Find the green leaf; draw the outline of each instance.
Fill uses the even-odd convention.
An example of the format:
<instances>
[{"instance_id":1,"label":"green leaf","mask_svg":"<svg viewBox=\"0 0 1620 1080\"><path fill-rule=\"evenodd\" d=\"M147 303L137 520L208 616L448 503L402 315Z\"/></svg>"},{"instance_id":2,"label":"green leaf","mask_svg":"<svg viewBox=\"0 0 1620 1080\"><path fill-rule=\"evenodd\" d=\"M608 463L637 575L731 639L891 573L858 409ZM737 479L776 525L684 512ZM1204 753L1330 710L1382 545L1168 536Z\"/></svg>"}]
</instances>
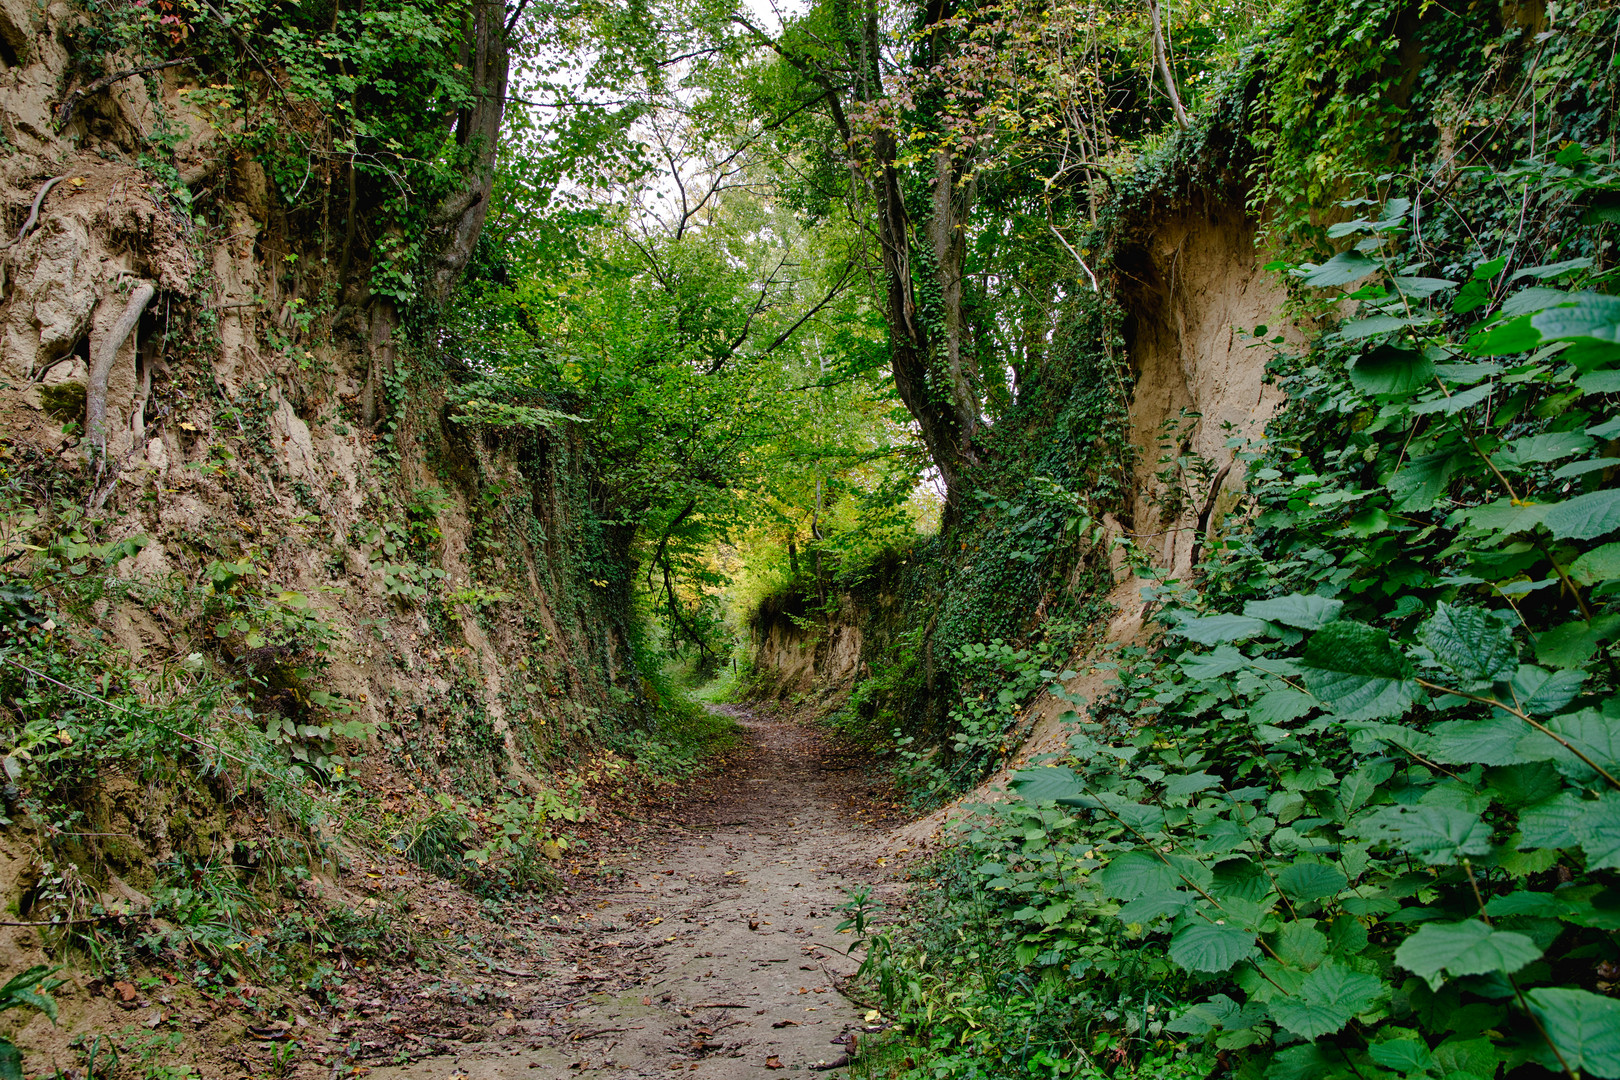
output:
<instances>
[{"instance_id":1,"label":"green leaf","mask_svg":"<svg viewBox=\"0 0 1620 1080\"><path fill-rule=\"evenodd\" d=\"M1396 508L1405 511L1426 511L1447 488L1452 478L1466 460L1460 451L1447 450L1412 458L1386 482L1386 486L1396 500Z\"/></svg>"},{"instance_id":2,"label":"green leaf","mask_svg":"<svg viewBox=\"0 0 1620 1080\"><path fill-rule=\"evenodd\" d=\"M1562 1066L1551 1053L1542 1058L1542 1064L1560 1072L1562 1067L1612 1080L1620 1077L1620 1002L1582 990L1566 988L1544 988L1527 992L1531 1010L1562 1059Z\"/></svg>"},{"instance_id":3,"label":"green leaf","mask_svg":"<svg viewBox=\"0 0 1620 1080\"><path fill-rule=\"evenodd\" d=\"M1527 730L1523 720L1498 712L1483 721L1460 720L1442 723L1429 730L1433 738L1427 755L1444 764L1480 764L1505 767L1536 759L1534 752L1527 753L1522 744ZM1542 759L1550 760L1553 755L1543 754Z\"/></svg>"},{"instance_id":4,"label":"green leaf","mask_svg":"<svg viewBox=\"0 0 1620 1080\"><path fill-rule=\"evenodd\" d=\"M1117 914L1119 919L1124 925L1146 924L1156 918L1166 915L1181 915L1197 900L1196 894L1183 890L1171 890L1146 894L1124 905Z\"/></svg>"},{"instance_id":5,"label":"green leaf","mask_svg":"<svg viewBox=\"0 0 1620 1080\"><path fill-rule=\"evenodd\" d=\"M1601 645L1620 634L1620 615L1602 615L1590 621L1573 621L1536 635L1535 648L1537 659L1553 667L1566 668L1582 668Z\"/></svg>"},{"instance_id":6,"label":"green leaf","mask_svg":"<svg viewBox=\"0 0 1620 1080\"><path fill-rule=\"evenodd\" d=\"M1531 325L1531 316L1519 313L1519 317L1493 327L1485 333L1474 336L1468 343L1468 352L1480 357L1501 356L1530 351L1542 342L1541 334ZM1510 316L1518 313L1505 304L1503 313ZM1535 290L1524 290L1528 293Z\"/></svg>"},{"instance_id":7,"label":"green leaf","mask_svg":"<svg viewBox=\"0 0 1620 1080\"><path fill-rule=\"evenodd\" d=\"M1218 994L1207 1001L1195 1004L1165 1025L1165 1030L1183 1034L1202 1035L1212 1030L1221 1029L1237 1019L1243 1011L1243 1007L1226 995Z\"/></svg>"},{"instance_id":8,"label":"green leaf","mask_svg":"<svg viewBox=\"0 0 1620 1080\"><path fill-rule=\"evenodd\" d=\"M1463 858L1487 854L1491 848L1491 829L1477 814L1455 807L1422 805L1418 806L1397 805L1379 809L1369 814L1360 823L1362 834L1372 840L1389 842L1410 853L1418 855L1429 865L1459 863Z\"/></svg>"},{"instance_id":9,"label":"green leaf","mask_svg":"<svg viewBox=\"0 0 1620 1080\"><path fill-rule=\"evenodd\" d=\"M1293 899L1305 901L1316 900L1335 895L1347 885L1348 879L1337 867L1314 863L1295 863L1282 868L1276 875L1277 883L1282 892Z\"/></svg>"},{"instance_id":10,"label":"green leaf","mask_svg":"<svg viewBox=\"0 0 1620 1080\"><path fill-rule=\"evenodd\" d=\"M1279 689L1266 692L1254 702L1250 710L1250 718L1260 724L1279 725L1302 717L1318 706L1316 699L1305 693L1291 689Z\"/></svg>"},{"instance_id":11,"label":"green leaf","mask_svg":"<svg viewBox=\"0 0 1620 1080\"><path fill-rule=\"evenodd\" d=\"M1510 682L1516 704L1521 711L1533 715L1543 715L1557 712L1575 698L1585 677L1584 672L1564 670L1552 673L1532 665L1520 665Z\"/></svg>"},{"instance_id":12,"label":"green leaf","mask_svg":"<svg viewBox=\"0 0 1620 1080\"><path fill-rule=\"evenodd\" d=\"M1408 1074L1429 1072L1434 1066L1434 1059L1427 1045L1419 1038L1401 1038L1383 1042L1372 1043L1368 1047L1368 1053L1374 1062L1383 1067Z\"/></svg>"},{"instance_id":13,"label":"green leaf","mask_svg":"<svg viewBox=\"0 0 1620 1080\"><path fill-rule=\"evenodd\" d=\"M1390 396L1411 394L1429 384L1435 376L1434 364L1421 353L1392 346L1380 346L1355 359L1349 369L1349 377L1352 385L1360 392L1374 396Z\"/></svg>"},{"instance_id":14,"label":"green leaf","mask_svg":"<svg viewBox=\"0 0 1620 1080\"><path fill-rule=\"evenodd\" d=\"M23 1080L22 1059L19 1049L8 1039L0 1037L0 1080Z\"/></svg>"},{"instance_id":15,"label":"green leaf","mask_svg":"<svg viewBox=\"0 0 1620 1080\"><path fill-rule=\"evenodd\" d=\"M1189 678L1201 681L1224 677L1245 667L1248 661L1244 655L1229 645L1221 645L1210 653L1204 654L1185 653L1179 658L1178 664Z\"/></svg>"},{"instance_id":16,"label":"green leaf","mask_svg":"<svg viewBox=\"0 0 1620 1080\"><path fill-rule=\"evenodd\" d=\"M1086 794L1085 788L1070 768L1059 766L1045 766L1020 772L1009 781L1010 785L1023 800L1033 803L1039 803L1047 801L1064 801L1082 797Z\"/></svg>"},{"instance_id":17,"label":"green leaf","mask_svg":"<svg viewBox=\"0 0 1620 1080\"><path fill-rule=\"evenodd\" d=\"M1574 820L1572 830L1586 853L1588 870L1620 868L1620 792L1609 791L1596 801L1587 801L1582 806L1582 813Z\"/></svg>"},{"instance_id":18,"label":"green leaf","mask_svg":"<svg viewBox=\"0 0 1620 1080\"><path fill-rule=\"evenodd\" d=\"M1173 798L1181 798L1217 786L1222 782L1220 778L1206 772L1197 772L1189 774L1175 775L1166 778L1165 783L1166 796Z\"/></svg>"},{"instance_id":19,"label":"green leaf","mask_svg":"<svg viewBox=\"0 0 1620 1080\"><path fill-rule=\"evenodd\" d=\"M1267 634L1271 628L1261 619L1232 614L1216 614L1207 616L1183 619L1177 628L1178 632L1195 642L1212 646L1241 640Z\"/></svg>"},{"instance_id":20,"label":"green leaf","mask_svg":"<svg viewBox=\"0 0 1620 1080\"><path fill-rule=\"evenodd\" d=\"M1301 661L1306 686L1329 710L1346 719L1371 719L1400 716L1412 705L1418 691L1409 662L1394 648L1386 632L1356 622L1336 622L1314 632Z\"/></svg>"},{"instance_id":21,"label":"green leaf","mask_svg":"<svg viewBox=\"0 0 1620 1080\"><path fill-rule=\"evenodd\" d=\"M1443 972L1453 977L1497 972L1511 974L1540 958L1543 951L1529 938L1516 932L1497 930L1479 919L1452 924L1425 923L1396 949L1395 958L1397 963L1428 981L1431 987L1437 989L1444 982Z\"/></svg>"},{"instance_id":22,"label":"green leaf","mask_svg":"<svg viewBox=\"0 0 1620 1080\"><path fill-rule=\"evenodd\" d=\"M1620 488L1612 488L1586 494L1548 507L1542 521L1557 539L1585 540L1600 537L1620 527Z\"/></svg>"},{"instance_id":23,"label":"green leaf","mask_svg":"<svg viewBox=\"0 0 1620 1080\"><path fill-rule=\"evenodd\" d=\"M1579 257L1549 264L1524 268L1517 271L1510 277L1509 281L1515 281L1528 277L1543 280L1560 276L1576 270L1590 267L1592 263L1591 257Z\"/></svg>"},{"instance_id":24,"label":"green leaf","mask_svg":"<svg viewBox=\"0 0 1620 1080\"><path fill-rule=\"evenodd\" d=\"M1588 339L1610 342L1620 342L1620 297L1586 293L1574 294L1572 304L1546 309L1532 317L1532 324L1546 341Z\"/></svg>"},{"instance_id":25,"label":"green leaf","mask_svg":"<svg viewBox=\"0 0 1620 1080\"><path fill-rule=\"evenodd\" d=\"M1236 925L1199 923L1183 928L1172 937L1169 950L1171 959L1185 970L1204 972L1225 972L1254 953L1255 935Z\"/></svg>"},{"instance_id":26,"label":"green leaf","mask_svg":"<svg viewBox=\"0 0 1620 1080\"><path fill-rule=\"evenodd\" d=\"M50 978L58 968L43 965L35 965L13 977L0 988L0 1012L24 1004L44 1013L54 1024L57 1018L57 1004L49 992L61 985L61 981Z\"/></svg>"},{"instance_id":27,"label":"green leaf","mask_svg":"<svg viewBox=\"0 0 1620 1080\"><path fill-rule=\"evenodd\" d=\"M1307 630L1316 630L1338 619L1344 605L1344 601L1315 595L1294 593L1286 596L1265 600L1247 602L1244 606L1244 616Z\"/></svg>"},{"instance_id":28,"label":"green leaf","mask_svg":"<svg viewBox=\"0 0 1620 1080\"><path fill-rule=\"evenodd\" d=\"M1520 848L1568 848L1576 846L1579 842L1574 830L1577 822L1584 813L1586 803L1578 793L1566 791L1551 799L1526 809L1520 814L1519 823Z\"/></svg>"},{"instance_id":29,"label":"green leaf","mask_svg":"<svg viewBox=\"0 0 1620 1080\"><path fill-rule=\"evenodd\" d=\"M1480 608L1454 607L1442 601L1438 604L1435 614L1419 629L1419 638L1445 667L1468 682L1489 681L1510 675L1515 668L1517 657L1511 633L1502 621Z\"/></svg>"},{"instance_id":30,"label":"green leaf","mask_svg":"<svg viewBox=\"0 0 1620 1080\"><path fill-rule=\"evenodd\" d=\"M1433 414L1454 415L1487 399L1495 391L1495 383L1486 383L1481 385L1424 401L1411 405L1409 411L1414 415L1424 415Z\"/></svg>"},{"instance_id":31,"label":"green leaf","mask_svg":"<svg viewBox=\"0 0 1620 1080\"><path fill-rule=\"evenodd\" d=\"M1573 431L1526 436L1516 439L1506 448L1493 456L1499 463L1522 468L1530 465L1550 462L1589 451L1593 445L1593 440L1581 432Z\"/></svg>"},{"instance_id":32,"label":"green leaf","mask_svg":"<svg viewBox=\"0 0 1620 1080\"><path fill-rule=\"evenodd\" d=\"M1354 1016L1372 1007L1385 993L1385 987L1376 976L1351 970L1329 960L1305 976L1295 996L1274 999L1269 1004L1270 1013L1280 1026L1306 1039L1317 1039L1341 1030Z\"/></svg>"},{"instance_id":33,"label":"green leaf","mask_svg":"<svg viewBox=\"0 0 1620 1080\"><path fill-rule=\"evenodd\" d=\"M1379 268L1380 263L1353 249L1338 254L1320 266L1307 263L1294 273L1302 278L1306 285L1316 288L1325 288L1345 285L1361 279Z\"/></svg>"},{"instance_id":34,"label":"green leaf","mask_svg":"<svg viewBox=\"0 0 1620 1080\"><path fill-rule=\"evenodd\" d=\"M1400 293L1412 298L1425 299L1447 289L1455 287L1458 282L1443 278L1404 276L1391 276L1391 282Z\"/></svg>"},{"instance_id":35,"label":"green leaf","mask_svg":"<svg viewBox=\"0 0 1620 1080\"><path fill-rule=\"evenodd\" d=\"M1278 960L1291 967L1307 971L1316 967L1327 956L1329 944L1327 935L1316 929L1316 919L1303 919L1286 923L1278 930L1273 939L1272 950Z\"/></svg>"},{"instance_id":36,"label":"green leaf","mask_svg":"<svg viewBox=\"0 0 1620 1080\"><path fill-rule=\"evenodd\" d=\"M1584 553L1568 568L1569 577L1579 585L1588 586L1607 580L1620 578L1620 543L1610 543Z\"/></svg>"},{"instance_id":37,"label":"green leaf","mask_svg":"<svg viewBox=\"0 0 1620 1080\"><path fill-rule=\"evenodd\" d=\"M1342 324L1337 332L1340 340L1353 341L1399 330L1409 326L1425 324L1429 319L1384 315L1349 320Z\"/></svg>"},{"instance_id":38,"label":"green leaf","mask_svg":"<svg viewBox=\"0 0 1620 1080\"><path fill-rule=\"evenodd\" d=\"M1170 892L1181 884L1181 879L1174 869L1157 856L1139 851L1128 851L1116 856L1104 867L1092 876L1106 896L1129 901L1151 894Z\"/></svg>"}]
</instances>

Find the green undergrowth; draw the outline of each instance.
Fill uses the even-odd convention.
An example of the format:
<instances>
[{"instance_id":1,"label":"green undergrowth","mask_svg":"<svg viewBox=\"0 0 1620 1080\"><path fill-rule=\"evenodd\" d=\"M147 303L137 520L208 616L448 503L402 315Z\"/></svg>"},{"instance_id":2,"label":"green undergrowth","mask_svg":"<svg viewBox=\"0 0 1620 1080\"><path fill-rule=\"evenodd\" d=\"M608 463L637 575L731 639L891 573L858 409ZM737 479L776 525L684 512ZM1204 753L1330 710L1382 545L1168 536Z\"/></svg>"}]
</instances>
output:
<instances>
[{"instance_id":1,"label":"green undergrowth","mask_svg":"<svg viewBox=\"0 0 1620 1080\"><path fill-rule=\"evenodd\" d=\"M1518 88L1517 113L1489 116L1468 152L1410 175L1357 142L1344 145L1365 168L1325 176L1339 203L1304 230L1297 257L1273 266L1293 287L1295 324L1318 327L1307 347L1276 352L1269 372L1288 400L1258 445L1242 448L1248 490L1192 581L1154 574L1148 592L1156 640L1114 653L1115 688L1088 706L1069 751L1014 778L1019 801L982 808L961 823L957 844L920 872L905 927L870 937L864 973L884 1012L900 1025L869 1075L951 1077L1231 1075L1262 1080L1620 1076L1620 1002L1615 996L1620 920L1620 487L1620 314L1613 246L1620 177L1607 148L1612 8L1556 11L1568 33L1539 38L1481 15L1502 50L1492 76ZM1414 73L1366 89L1406 139L1445 102L1487 110L1459 89L1481 75L1458 23L1442 18L1411 32L1429 47ZM1266 76L1294 93L1286 63ZM1382 8L1392 27L1411 13Z\"/></svg>"}]
</instances>

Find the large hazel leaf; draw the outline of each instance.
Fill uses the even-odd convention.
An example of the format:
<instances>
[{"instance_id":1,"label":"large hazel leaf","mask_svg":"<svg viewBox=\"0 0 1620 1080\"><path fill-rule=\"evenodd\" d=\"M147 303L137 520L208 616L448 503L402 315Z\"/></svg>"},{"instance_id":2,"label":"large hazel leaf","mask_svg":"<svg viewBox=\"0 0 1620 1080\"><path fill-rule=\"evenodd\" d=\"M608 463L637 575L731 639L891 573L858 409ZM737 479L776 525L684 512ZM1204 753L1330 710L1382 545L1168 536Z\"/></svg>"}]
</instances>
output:
<instances>
[{"instance_id":1,"label":"large hazel leaf","mask_svg":"<svg viewBox=\"0 0 1620 1080\"><path fill-rule=\"evenodd\" d=\"M1020 797L1031 803L1038 803L1050 800L1072 805L1086 796L1085 788L1069 768L1060 766L1045 766L1020 772L1011 779L1010 784Z\"/></svg>"},{"instance_id":2,"label":"large hazel leaf","mask_svg":"<svg viewBox=\"0 0 1620 1080\"><path fill-rule=\"evenodd\" d=\"M1105 895L1122 900L1132 901L1148 895L1169 892L1181 885L1181 879L1174 869L1157 856L1139 851L1129 851L1116 856L1102 869L1093 875Z\"/></svg>"},{"instance_id":3,"label":"large hazel leaf","mask_svg":"<svg viewBox=\"0 0 1620 1080\"><path fill-rule=\"evenodd\" d=\"M1349 377L1353 386L1364 394L1388 396L1409 394L1431 383L1435 375L1434 364L1421 353L1392 346L1380 346L1357 358L1349 370Z\"/></svg>"},{"instance_id":4,"label":"large hazel leaf","mask_svg":"<svg viewBox=\"0 0 1620 1080\"><path fill-rule=\"evenodd\" d=\"M1588 870L1620 868L1620 792L1609 791L1595 802L1584 802L1581 814L1574 820L1572 830L1586 853Z\"/></svg>"},{"instance_id":5,"label":"large hazel leaf","mask_svg":"<svg viewBox=\"0 0 1620 1080\"><path fill-rule=\"evenodd\" d=\"M1271 599L1247 602L1244 606L1244 616L1307 630L1317 630L1337 620L1344 605L1344 601L1313 595L1298 593Z\"/></svg>"},{"instance_id":6,"label":"large hazel leaf","mask_svg":"<svg viewBox=\"0 0 1620 1080\"><path fill-rule=\"evenodd\" d=\"M1510 630L1500 621L1481 608L1456 607L1440 602L1434 615L1420 628L1419 637L1444 667L1470 683L1508 677L1516 669L1517 657Z\"/></svg>"},{"instance_id":7,"label":"large hazel leaf","mask_svg":"<svg viewBox=\"0 0 1620 1080\"><path fill-rule=\"evenodd\" d=\"M1464 858L1487 854L1491 848L1491 829L1477 814L1456 807L1438 806L1408 806L1396 805L1375 810L1359 822L1362 834L1372 840L1389 842L1403 850L1417 855L1430 865L1458 864Z\"/></svg>"},{"instance_id":8,"label":"large hazel leaf","mask_svg":"<svg viewBox=\"0 0 1620 1080\"><path fill-rule=\"evenodd\" d=\"M1306 687L1330 710L1347 720L1377 719L1402 715L1413 704L1418 690L1410 663L1395 649L1387 633L1359 622L1334 622L1314 633L1301 660Z\"/></svg>"},{"instance_id":9,"label":"large hazel leaf","mask_svg":"<svg viewBox=\"0 0 1620 1080\"><path fill-rule=\"evenodd\" d=\"M1582 495L1548 507L1542 517L1542 522L1557 539L1585 540L1600 537L1620 527L1620 489L1610 488Z\"/></svg>"},{"instance_id":10,"label":"large hazel leaf","mask_svg":"<svg viewBox=\"0 0 1620 1080\"><path fill-rule=\"evenodd\" d=\"M1543 310L1532 317L1532 324L1547 341L1588 339L1611 342L1620 342L1620 297L1589 293L1580 293L1572 296L1573 304Z\"/></svg>"},{"instance_id":11,"label":"large hazel leaf","mask_svg":"<svg viewBox=\"0 0 1620 1080\"><path fill-rule=\"evenodd\" d=\"M1177 628L1180 633L1195 642L1213 646L1265 635L1272 630L1265 621L1240 615L1224 613L1183 619Z\"/></svg>"},{"instance_id":12,"label":"large hazel leaf","mask_svg":"<svg viewBox=\"0 0 1620 1080\"><path fill-rule=\"evenodd\" d=\"M1306 1039L1317 1039L1341 1030L1354 1016L1370 1008L1384 995L1385 987L1376 976L1351 970L1329 960L1304 977L1296 994L1271 1001L1269 1007L1273 1017L1280 1026Z\"/></svg>"},{"instance_id":13,"label":"large hazel leaf","mask_svg":"<svg viewBox=\"0 0 1620 1080\"><path fill-rule=\"evenodd\" d=\"M1277 885L1285 895L1297 900L1315 900L1335 895L1346 886L1348 880L1345 874L1336 867L1313 863L1294 863L1276 872Z\"/></svg>"},{"instance_id":14,"label":"large hazel leaf","mask_svg":"<svg viewBox=\"0 0 1620 1080\"><path fill-rule=\"evenodd\" d=\"M1307 263L1294 273L1302 277L1305 284L1315 288L1342 286L1361 279L1379 268L1380 263L1353 249L1336 255L1320 266Z\"/></svg>"},{"instance_id":15,"label":"large hazel leaf","mask_svg":"<svg viewBox=\"0 0 1620 1080\"><path fill-rule=\"evenodd\" d=\"M1222 923L1198 923L1183 928L1172 937L1169 949L1171 959L1185 970L1212 973L1225 972L1254 953L1255 935L1239 926Z\"/></svg>"},{"instance_id":16,"label":"large hazel leaf","mask_svg":"<svg viewBox=\"0 0 1620 1080\"><path fill-rule=\"evenodd\" d=\"M1426 923L1400 945L1395 954L1396 963L1429 981L1431 988L1438 989L1447 974L1453 977L1497 972L1511 974L1540 958L1543 951L1529 938L1516 932L1497 930L1479 919L1452 924Z\"/></svg>"},{"instance_id":17,"label":"large hazel leaf","mask_svg":"<svg viewBox=\"0 0 1620 1080\"><path fill-rule=\"evenodd\" d=\"M1620 1079L1620 1002L1582 990L1566 988L1544 988L1527 992L1531 1009L1562 1061L1549 1053L1542 1057L1542 1064L1557 1072L1565 1068L1611 1080Z\"/></svg>"}]
</instances>

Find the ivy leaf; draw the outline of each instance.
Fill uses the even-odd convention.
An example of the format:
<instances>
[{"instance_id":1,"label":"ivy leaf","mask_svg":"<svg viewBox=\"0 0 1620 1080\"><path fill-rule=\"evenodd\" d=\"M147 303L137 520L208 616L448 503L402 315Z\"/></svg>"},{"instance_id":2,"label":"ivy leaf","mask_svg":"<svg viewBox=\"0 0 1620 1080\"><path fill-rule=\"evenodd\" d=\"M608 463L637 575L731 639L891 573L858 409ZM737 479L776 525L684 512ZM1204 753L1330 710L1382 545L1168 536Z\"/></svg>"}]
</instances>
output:
<instances>
[{"instance_id":1,"label":"ivy leaf","mask_svg":"<svg viewBox=\"0 0 1620 1080\"><path fill-rule=\"evenodd\" d=\"M1277 883L1282 892L1293 899L1305 901L1316 900L1335 895L1347 885L1348 880L1344 873L1334 866L1315 863L1295 863L1285 867L1276 874Z\"/></svg>"},{"instance_id":2,"label":"ivy leaf","mask_svg":"<svg viewBox=\"0 0 1620 1080\"><path fill-rule=\"evenodd\" d=\"M1270 631L1270 627L1261 619L1232 614L1216 614L1207 616L1183 619L1177 628L1179 633L1198 643L1212 646L1264 635Z\"/></svg>"},{"instance_id":3,"label":"ivy leaf","mask_svg":"<svg viewBox=\"0 0 1620 1080\"><path fill-rule=\"evenodd\" d=\"M1093 876L1105 895L1114 898L1130 901L1152 894L1170 892L1181 884L1181 879L1174 869L1156 856L1141 851L1129 851L1118 855Z\"/></svg>"},{"instance_id":4,"label":"ivy leaf","mask_svg":"<svg viewBox=\"0 0 1620 1080\"><path fill-rule=\"evenodd\" d=\"M1582 990L1566 988L1544 988L1527 992L1531 1010L1562 1059L1562 1064L1551 1054L1542 1055L1542 1064L1560 1072L1565 1065L1572 1070L1612 1080L1620 1077L1620 1002Z\"/></svg>"},{"instance_id":5,"label":"ivy leaf","mask_svg":"<svg viewBox=\"0 0 1620 1080\"><path fill-rule=\"evenodd\" d=\"M1372 396L1393 396L1410 394L1429 384L1435 376L1434 364L1420 352L1391 346L1380 346L1354 359L1349 369L1349 377L1352 385L1362 393Z\"/></svg>"},{"instance_id":6,"label":"ivy leaf","mask_svg":"<svg viewBox=\"0 0 1620 1080\"><path fill-rule=\"evenodd\" d=\"M1386 632L1357 622L1334 622L1314 633L1301 660L1306 687L1328 708L1345 719L1373 719L1398 716L1406 712L1416 698L1418 688L1412 677L1411 664L1394 648Z\"/></svg>"},{"instance_id":7,"label":"ivy leaf","mask_svg":"<svg viewBox=\"0 0 1620 1080\"><path fill-rule=\"evenodd\" d=\"M1325 288L1345 285L1361 279L1379 268L1380 263L1353 249L1339 254L1319 266L1307 263L1293 273L1301 277L1306 285L1316 288Z\"/></svg>"},{"instance_id":8,"label":"ivy leaf","mask_svg":"<svg viewBox=\"0 0 1620 1080\"><path fill-rule=\"evenodd\" d=\"M1255 935L1236 925L1199 923L1183 928L1172 937L1169 948L1170 958L1185 970L1210 973L1225 972L1254 953Z\"/></svg>"},{"instance_id":9,"label":"ivy leaf","mask_svg":"<svg viewBox=\"0 0 1620 1080\"><path fill-rule=\"evenodd\" d=\"M1468 682L1490 681L1511 675L1518 660L1511 633L1502 622L1480 608L1454 607L1441 601L1435 613L1419 630L1419 638L1445 667Z\"/></svg>"},{"instance_id":10,"label":"ivy leaf","mask_svg":"<svg viewBox=\"0 0 1620 1080\"><path fill-rule=\"evenodd\" d=\"M1356 1015L1367 1010L1384 995L1385 987L1376 976L1351 970L1329 960L1306 975L1295 995L1269 1002L1270 1013L1280 1026L1306 1039L1316 1039L1338 1032Z\"/></svg>"},{"instance_id":11,"label":"ivy leaf","mask_svg":"<svg viewBox=\"0 0 1620 1080\"><path fill-rule=\"evenodd\" d=\"M1530 938L1515 932L1498 930L1478 919L1452 924L1426 923L1399 945L1395 953L1395 962L1427 980L1432 989L1437 989L1444 981L1443 972L1453 977L1497 972L1511 974L1540 958L1543 952Z\"/></svg>"},{"instance_id":12,"label":"ivy leaf","mask_svg":"<svg viewBox=\"0 0 1620 1080\"><path fill-rule=\"evenodd\" d=\"M1620 489L1611 488L1586 494L1548 507L1541 520L1557 539L1585 540L1600 537L1620 527Z\"/></svg>"},{"instance_id":13,"label":"ivy leaf","mask_svg":"<svg viewBox=\"0 0 1620 1080\"><path fill-rule=\"evenodd\" d=\"M1491 829L1477 814L1455 807L1426 805L1414 806L1397 805L1383 808L1368 815L1361 823L1361 834L1372 840L1391 842L1403 850L1419 856L1429 865L1442 865L1460 862L1463 858L1487 854L1491 848Z\"/></svg>"},{"instance_id":14,"label":"ivy leaf","mask_svg":"<svg viewBox=\"0 0 1620 1080\"><path fill-rule=\"evenodd\" d=\"M1247 602L1244 606L1244 616L1307 630L1317 630L1338 619L1344 605L1344 601L1314 595L1294 593L1286 596L1265 600Z\"/></svg>"}]
</instances>

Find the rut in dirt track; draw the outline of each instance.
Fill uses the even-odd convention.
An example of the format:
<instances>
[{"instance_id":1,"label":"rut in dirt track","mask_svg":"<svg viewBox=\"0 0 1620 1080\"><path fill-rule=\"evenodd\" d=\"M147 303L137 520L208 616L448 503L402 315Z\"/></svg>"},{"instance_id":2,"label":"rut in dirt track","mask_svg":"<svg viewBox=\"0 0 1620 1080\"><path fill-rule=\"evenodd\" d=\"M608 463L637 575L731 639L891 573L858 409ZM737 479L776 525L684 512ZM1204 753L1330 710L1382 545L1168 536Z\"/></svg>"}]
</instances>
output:
<instances>
[{"instance_id":1,"label":"rut in dirt track","mask_svg":"<svg viewBox=\"0 0 1620 1080\"><path fill-rule=\"evenodd\" d=\"M836 909L860 885L885 895L885 831L863 821L883 788L866 758L836 754L813 729L721 706L744 726L748 746L709 786L708 795L687 802L638 849L607 854L624 871L617 884L601 888L572 923L541 932L528 966L545 978L515 991L507 1021L490 1029L491 1038L456 1056L430 1058L408 1067L375 1069L375 1080L442 1080L459 1072L474 1080L546 1080L589 1073L607 1078L684 1075L715 1080L821 1069L820 1075L843 1075L847 1036L861 1032L865 1010L838 992L858 964L844 954L852 939L834 930L843 917Z\"/></svg>"}]
</instances>

